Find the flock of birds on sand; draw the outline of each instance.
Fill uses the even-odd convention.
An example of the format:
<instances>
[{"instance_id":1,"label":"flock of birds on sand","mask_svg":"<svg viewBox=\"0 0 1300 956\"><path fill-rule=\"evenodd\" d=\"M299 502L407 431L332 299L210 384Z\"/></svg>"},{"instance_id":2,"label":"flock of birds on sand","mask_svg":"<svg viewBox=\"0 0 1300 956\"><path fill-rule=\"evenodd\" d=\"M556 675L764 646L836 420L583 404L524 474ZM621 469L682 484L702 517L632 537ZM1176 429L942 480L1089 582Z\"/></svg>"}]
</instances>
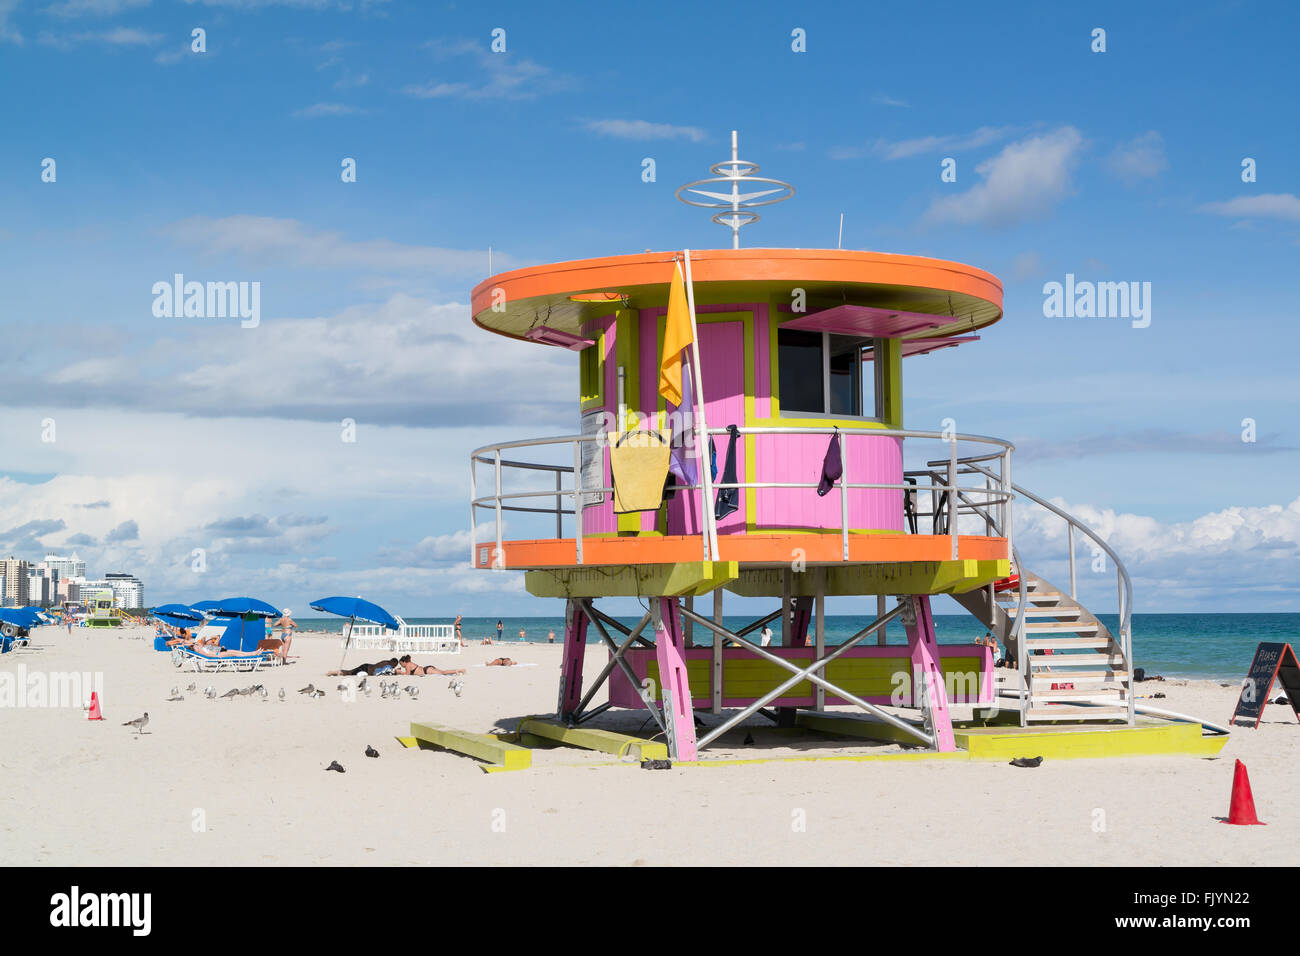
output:
<instances>
[{"instance_id":1,"label":"flock of birds on sand","mask_svg":"<svg viewBox=\"0 0 1300 956\"><path fill-rule=\"evenodd\" d=\"M269 693L263 684L255 684L245 688L233 688L219 696L214 686L209 685L201 692L206 699L232 699L239 697L259 696L263 701L269 701ZM402 687L397 679L390 682L380 680L381 699L399 699L405 692L410 699L418 699L421 689L413 684ZM342 699L347 699L356 692L371 698L373 690L367 678L363 677L354 688L345 683L339 683L336 688ZM144 734L151 717L146 711L142 716L126 722L121 725L136 730L138 735ZM297 693L315 699L326 696L326 692L310 683L306 687L299 689ZM455 675L447 686L457 697L461 696L464 684L463 676ZM172 686L167 702L185 701L185 697L178 686ZM378 758L381 754L371 746L367 744L364 753L367 758ZM334 760L324 770L345 773L344 767ZM197 683L191 683L184 690L191 694L198 692ZM278 700L284 702L288 697L283 687L278 690Z\"/></svg>"}]
</instances>

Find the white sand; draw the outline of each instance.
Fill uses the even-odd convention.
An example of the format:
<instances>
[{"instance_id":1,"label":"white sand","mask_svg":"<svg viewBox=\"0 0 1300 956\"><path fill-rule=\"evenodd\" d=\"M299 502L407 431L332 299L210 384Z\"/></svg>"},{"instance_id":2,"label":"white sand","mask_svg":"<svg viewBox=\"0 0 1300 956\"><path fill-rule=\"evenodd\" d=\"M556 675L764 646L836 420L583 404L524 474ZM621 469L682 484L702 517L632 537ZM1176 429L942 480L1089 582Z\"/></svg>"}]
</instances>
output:
<instances>
[{"instance_id":1,"label":"white sand","mask_svg":"<svg viewBox=\"0 0 1300 956\"><path fill-rule=\"evenodd\" d=\"M0 709L0 865L19 864L678 864L1289 864L1299 831L1294 794L1300 784L1300 728L1288 707L1269 706L1259 730L1237 729L1219 759L1177 757L1050 761L1035 769L1017 769L1000 762L776 762L652 772L567 748L536 752L531 771L486 774L470 759L439 751L406 749L396 742L411 720L432 720L471 730L512 729L519 717L555 710L560 646L510 643L451 655L415 655L443 667L479 664L502 653L539 667L469 668L462 698L450 694L445 676L402 680L422 687L420 699L343 701L325 671L339 664L338 638L299 636L293 647L303 658L286 668L251 674L205 675L178 671L151 643L106 633L46 628L35 633L36 648L0 657L0 670L103 671L105 722L88 723L80 709ZM1165 692L1168 699L1151 703L1227 723L1238 689L1212 682L1140 684L1140 693ZM1247 762L1263 827L1230 827L1215 821L1226 813L1235 757ZM770 754L862 752L839 742L777 737L761 716L753 722L759 745ZM262 682L272 697L207 700L183 689L192 682L224 691ZM148 710L152 721L142 737L119 724ZM317 701L294 692L310 682L329 691ZM604 651L589 650L588 677L605 662ZM352 650L350 665L390 655ZM723 753L757 755L735 739ZM182 687L184 702L165 702L173 684ZM619 725L634 728L645 718L623 713ZM322 770L333 759L346 767L343 775ZM195 811L203 811L207 829L195 832ZM382 752L377 760L362 756L367 743Z\"/></svg>"}]
</instances>

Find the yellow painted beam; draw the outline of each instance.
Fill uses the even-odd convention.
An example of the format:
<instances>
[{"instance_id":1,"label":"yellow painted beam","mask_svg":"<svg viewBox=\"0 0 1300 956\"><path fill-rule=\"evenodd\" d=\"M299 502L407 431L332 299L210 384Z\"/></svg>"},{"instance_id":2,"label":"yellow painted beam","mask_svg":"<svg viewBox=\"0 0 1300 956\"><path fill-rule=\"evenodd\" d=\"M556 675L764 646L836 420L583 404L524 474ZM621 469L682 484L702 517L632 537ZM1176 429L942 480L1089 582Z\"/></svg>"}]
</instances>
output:
<instances>
[{"instance_id":1,"label":"yellow painted beam","mask_svg":"<svg viewBox=\"0 0 1300 956\"><path fill-rule=\"evenodd\" d=\"M960 593L978 588L1010 574L1009 560L979 560L962 559L936 562L891 562L824 566L827 595L906 594ZM782 593L782 568L760 568L743 570L735 580L725 585L728 591L747 597L777 596ZM813 594L814 582L812 573L792 575L792 596L808 596Z\"/></svg>"},{"instance_id":2,"label":"yellow painted beam","mask_svg":"<svg viewBox=\"0 0 1300 956\"><path fill-rule=\"evenodd\" d=\"M568 598L622 596L697 596L709 593L735 579L739 573L739 562L702 561L654 565L626 565L614 567L560 569L529 571L525 573L525 587L535 597L561 597Z\"/></svg>"},{"instance_id":3,"label":"yellow painted beam","mask_svg":"<svg viewBox=\"0 0 1300 956\"><path fill-rule=\"evenodd\" d=\"M545 738L565 745L623 756L628 753L639 759L666 759L668 755L666 744L605 730L580 727L569 727L536 718L527 718L519 724L519 733Z\"/></svg>"},{"instance_id":4,"label":"yellow painted beam","mask_svg":"<svg viewBox=\"0 0 1300 956\"><path fill-rule=\"evenodd\" d=\"M1200 724L1172 722L1133 727L1120 726L1088 729L1059 727L1037 728L1015 732L1002 732L992 729L954 731L957 746L966 751L975 759L1008 759L1039 756L1054 760L1130 756L1167 755L1207 756L1220 752L1228 736L1204 737Z\"/></svg>"},{"instance_id":5,"label":"yellow painted beam","mask_svg":"<svg viewBox=\"0 0 1300 956\"><path fill-rule=\"evenodd\" d=\"M501 769L510 770L525 769L531 766L531 753L527 748L506 742L491 734L476 734L437 724L412 722L410 726L411 735L421 741L494 764Z\"/></svg>"}]
</instances>

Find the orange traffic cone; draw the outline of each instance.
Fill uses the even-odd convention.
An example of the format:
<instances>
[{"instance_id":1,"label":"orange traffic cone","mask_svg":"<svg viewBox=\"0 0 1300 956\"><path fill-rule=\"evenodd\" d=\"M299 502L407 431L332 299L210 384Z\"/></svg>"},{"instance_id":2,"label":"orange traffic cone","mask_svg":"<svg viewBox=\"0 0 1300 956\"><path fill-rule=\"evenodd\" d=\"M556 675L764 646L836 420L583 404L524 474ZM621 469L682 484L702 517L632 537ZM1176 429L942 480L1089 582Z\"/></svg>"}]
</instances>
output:
<instances>
[{"instance_id":1,"label":"orange traffic cone","mask_svg":"<svg viewBox=\"0 0 1300 956\"><path fill-rule=\"evenodd\" d=\"M104 718L101 712L100 703L96 692L92 691L88 719L92 721L103 720Z\"/></svg>"},{"instance_id":2,"label":"orange traffic cone","mask_svg":"<svg viewBox=\"0 0 1300 956\"><path fill-rule=\"evenodd\" d=\"M1240 760L1236 760L1228 820L1222 822L1236 825L1266 825L1257 818L1246 767Z\"/></svg>"}]
</instances>

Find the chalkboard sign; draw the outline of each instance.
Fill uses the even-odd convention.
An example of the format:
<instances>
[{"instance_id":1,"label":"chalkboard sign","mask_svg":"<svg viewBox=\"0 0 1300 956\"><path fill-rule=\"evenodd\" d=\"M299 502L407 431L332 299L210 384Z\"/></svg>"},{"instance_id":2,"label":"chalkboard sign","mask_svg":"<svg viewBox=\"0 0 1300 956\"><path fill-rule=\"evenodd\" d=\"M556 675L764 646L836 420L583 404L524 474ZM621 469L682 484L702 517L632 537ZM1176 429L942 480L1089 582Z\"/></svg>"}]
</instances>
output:
<instances>
[{"instance_id":1,"label":"chalkboard sign","mask_svg":"<svg viewBox=\"0 0 1300 956\"><path fill-rule=\"evenodd\" d=\"M1289 643L1261 642L1257 648L1230 723L1243 722L1257 728L1276 678L1285 692L1296 715L1300 720L1300 662Z\"/></svg>"}]
</instances>

